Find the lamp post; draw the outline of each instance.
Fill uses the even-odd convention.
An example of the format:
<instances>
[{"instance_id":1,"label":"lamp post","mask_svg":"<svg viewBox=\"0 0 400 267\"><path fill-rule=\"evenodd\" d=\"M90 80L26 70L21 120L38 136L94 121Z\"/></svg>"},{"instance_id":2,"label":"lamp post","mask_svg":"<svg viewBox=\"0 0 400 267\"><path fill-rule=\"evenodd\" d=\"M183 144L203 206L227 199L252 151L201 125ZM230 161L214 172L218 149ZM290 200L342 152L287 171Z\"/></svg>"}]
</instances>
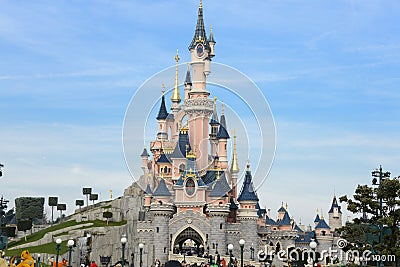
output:
<instances>
[{"instance_id":1,"label":"lamp post","mask_svg":"<svg viewBox=\"0 0 400 267\"><path fill-rule=\"evenodd\" d=\"M380 164L379 169L372 170L372 177L374 177L372 180L372 184L376 186L380 186L385 178L389 178L391 174L390 172L383 172L382 167ZM383 200L381 196L378 200L379 200L379 218L382 218L383 202ZM382 240L382 226L380 223L378 226L380 231L379 234L379 238L378 240L380 244ZM380 261L380 265L382 266L383 265L382 261ZM378 179L376 178L379 178L379 182L378 184ZM377 265L378 267L378 263L377 261Z\"/></svg>"},{"instance_id":2,"label":"lamp post","mask_svg":"<svg viewBox=\"0 0 400 267\"><path fill-rule=\"evenodd\" d=\"M122 267L124 267L125 263L125 248L127 241L127 239L125 235L123 235L120 241L121 241L122 247L122 258L121 263Z\"/></svg>"},{"instance_id":3,"label":"lamp post","mask_svg":"<svg viewBox=\"0 0 400 267\"><path fill-rule=\"evenodd\" d=\"M58 267L58 261L60 252L60 248L62 241L59 237L57 240L56 238L56 263L55 267Z\"/></svg>"},{"instance_id":4,"label":"lamp post","mask_svg":"<svg viewBox=\"0 0 400 267\"><path fill-rule=\"evenodd\" d=\"M233 267L233 263L232 259L233 255L232 254L233 248L233 244L229 244L228 247L229 254L230 258L229 263L229 267Z\"/></svg>"},{"instance_id":5,"label":"lamp post","mask_svg":"<svg viewBox=\"0 0 400 267\"><path fill-rule=\"evenodd\" d=\"M131 265L129 266L134 267L134 252L132 252L131 255Z\"/></svg>"},{"instance_id":6,"label":"lamp post","mask_svg":"<svg viewBox=\"0 0 400 267\"><path fill-rule=\"evenodd\" d=\"M139 257L140 255L139 262L139 266L142 267L143 263L142 261L142 257L144 245L145 244L141 243L139 245Z\"/></svg>"},{"instance_id":7,"label":"lamp post","mask_svg":"<svg viewBox=\"0 0 400 267\"><path fill-rule=\"evenodd\" d=\"M68 249L68 267L71 267L72 266L71 262L72 256L71 258L72 254L72 250L75 243L74 240L70 239L70 241L69 239L67 243Z\"/></svg>"},{"instance_id":8,"label":"lamp post","mask_svg":"<svg viewBox=\"0 0 400 267\"><path fill-rule=\"evenodd\" d=\"M313 252L313 257L315 258L311 259L313 262L313 264L316 258L316 255L315 250L317 246L317 244L314 239L311 239L310 243L309 244L310 247L314 253Z\"/></svg>"},{"instance_id":9,"label":"lamp post","mask_svg":"<svg viewBox=\"0 0 400 267\"><path fill-rule=\"evenodd\" d=\"M251 252L250 258L253 262L254 259L254 252L255 250L253 246L253 244L252 242L250 249L250 254Z\"/></svg>"},{"instance_id":10,"label":"lamp post","mask_svg":"<svg viewBox=\"0 0 400 267\"><path fill-rule=\"evenodd\" d=\"M239 244L240 244L241 254L241 267L245 266L244 265L243 259L243 255L244 249L245 241L244 239L240 239Z\"/></svg>"},{"instance_id":11,"label":"lamp post","mask_svg":"<svg viewBox=\"0 0 400 267\"><path fill-rule=\"evenodd\" d=\"M38 254L37 256L38 258L37 263L37 267L40 267L41 254Z\"/></svg>"}]
</instances>

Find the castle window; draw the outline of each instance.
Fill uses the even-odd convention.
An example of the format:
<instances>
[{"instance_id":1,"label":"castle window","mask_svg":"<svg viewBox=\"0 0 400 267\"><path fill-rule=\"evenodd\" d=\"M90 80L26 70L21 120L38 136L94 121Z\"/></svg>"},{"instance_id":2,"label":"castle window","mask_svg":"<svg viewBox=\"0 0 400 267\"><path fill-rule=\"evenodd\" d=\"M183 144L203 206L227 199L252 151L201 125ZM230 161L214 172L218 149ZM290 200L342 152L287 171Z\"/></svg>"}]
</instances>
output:
<instances>
[{"instance_id":1,"label":"castle window","mask_svg":"<svg viewBox=\"0 0 400 267\"><path fill-rule=\"evenodd\" d=\"M322 236L325 236L326 235L326 231L321 231Z\"/></svg>"},{"instance_id":2,"label":"castle window","mask_svg":"<svg viewBox=\"0 0 400 267\"><path fill-rule=\"evenodd\" d=\"M171 168L168 168L168 173L171 173Z\"/></svg>"},{"instance_id":3,"label":"castle window","mask_svg":"<svg viewBox=\"0 0 400 267\"><path fill-rule=\"evenodd\" d=\"M225 151L227 151L227 144L225 144L224 147Z\"/></svg>"},{"instance_id":4,"label":"castle window","mask_svg":"<svg viewBox=\"0 0 400 267\"><path fill-rule=\"evenodd\" d=\"M156 233L159 233L159 227L156 227Z\"/></svg>"},{"instance_id":5,"label":"castle window","mask_svg":"<svg viewBox=\"0 0 400 267\"><path fill-rule=\"evenodd\" d=\"M221 222L220 226L220 230L222 230L223 226Z\"/></svg>"},{"instance_id":6,"label":"castle window","mask_svg":"<svg viewBox=\"0 0 400 267\"><path fill-rule=\"evenodd\" d=\"M183 173L185 169L185 164L183 163L182 162L179 166L179 173Z\"/></svg>"}]
</instances>

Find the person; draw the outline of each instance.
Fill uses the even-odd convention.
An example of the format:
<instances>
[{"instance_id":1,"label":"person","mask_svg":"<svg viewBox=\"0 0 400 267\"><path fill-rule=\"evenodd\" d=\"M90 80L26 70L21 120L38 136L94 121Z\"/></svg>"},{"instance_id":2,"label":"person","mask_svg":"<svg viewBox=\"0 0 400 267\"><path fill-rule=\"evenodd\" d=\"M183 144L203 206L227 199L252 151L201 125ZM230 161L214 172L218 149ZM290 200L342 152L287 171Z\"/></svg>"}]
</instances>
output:
<instances>
[{"instance_id":1,"label":"person","mask_svg":"<svg viewBox=\"0 0 400 267\"><path fill-rule=\"evenodd\" d=\"M90 267L98 267L98 266L95 261L92 261L90 265Z\"/></svg>"}]
</instances>

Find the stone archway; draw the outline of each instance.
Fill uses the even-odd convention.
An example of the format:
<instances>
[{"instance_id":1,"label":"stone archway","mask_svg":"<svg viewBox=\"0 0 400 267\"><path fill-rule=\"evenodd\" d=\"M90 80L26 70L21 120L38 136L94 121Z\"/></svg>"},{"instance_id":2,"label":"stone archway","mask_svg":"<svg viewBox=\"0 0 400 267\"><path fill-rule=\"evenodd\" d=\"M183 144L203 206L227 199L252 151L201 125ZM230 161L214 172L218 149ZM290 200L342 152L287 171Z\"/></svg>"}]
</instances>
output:
<instances>
[{"instance_id":1,"label":"stone archway","mask_svg":"<svg viewBox=\"0 0 400 267\"><path fill-rule=\"evenodd\" d=\"M192 254L199 255L204 253L205 243L205 239L203 234L195 226L191 225L186 227L177 233L173 238L172 242L173 246L172 248L174 254L185 254L191 256Z\"/></svg>"}]
</instances>

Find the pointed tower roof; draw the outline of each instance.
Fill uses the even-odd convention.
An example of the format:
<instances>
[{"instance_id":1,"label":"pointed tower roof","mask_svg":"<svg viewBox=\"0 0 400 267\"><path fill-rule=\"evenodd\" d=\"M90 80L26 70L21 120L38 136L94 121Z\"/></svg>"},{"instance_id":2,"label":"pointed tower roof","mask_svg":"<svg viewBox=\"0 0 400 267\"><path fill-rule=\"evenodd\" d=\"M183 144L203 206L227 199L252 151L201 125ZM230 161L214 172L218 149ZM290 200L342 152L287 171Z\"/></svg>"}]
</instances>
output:
<instances>
[{"instance_id":1,"label":"pointed tower roof","mask_svg":"<svg viewBox=\"0 0 400 267\"><path fill-rule=\"evenodd\" d=\"M190 66L188 63L187 73L186 71L185 83L184 81L185 86L188 85L192 85L191 76L190 70Z\"/></svg>"},{"instance_id":2,"label":"pointed tower roof","mask_svg":"<svg viewBox=\"0 0 400 267\"><path fill-rule=\"evenodd\" d=\"M190 151L191 149L189 140L188 131L189 129L185 126L181 128L179 134L178 141L173 152L170 156L171 159L176 158L186 158L187 151Z\"/></svg>"},{"instance_id":3,"label":"pointed tower roof","mask_svg":"<svg viewBox=\"0 0 400 267\"><path fill-rule=\"evenodd\" d=\"M209 197L226 197L228 192L231 190L228 184L227 184L225 176L221 177L218 170L217 176L217 180L216 181L213 189L209 195Z\"/></svg>"},{"instance_id":4,"label":"pointed tower roof","mask_svg":"<svg viewBox=\"0 0 400 267\"><path fill-rule=\"evenodd\" d=\"M329 225L325 222L324 218L321 218L321 219L316 226L315 229L330 229Z\"/></svg>"},{"instance_id":5,"label":"pointed tower roof","mask_svg":"<svg viewBox=\"0 0 400 267\"><path fill-rule=\"evenodd\" d=\"M216 42L213 35L212 25L210 25L210 32L208 40L209 43L214 43L215 45Z\"/></svg>"},{"instance_id":6,"label":"pointed tower roof","mask_svg":"<svg viewBox=\"0 0 400 267\"><path fill-rule=\"evenodd\" d=\"M171 101L174 103L180 103L181 101L180 93L178 85L178 63L180 59L179 55L178 54L178 49L174 58L176 63L175 78L175 80L173 92L171 97Z\"/></svg>"},{"instance_id":7,"label":"pointed tower roof","mask_svg":"<svg viewBox=\"0 0 400 267\"><path fill-rule=\"evenodd\" d=\"M161 180L158 186L155 191L154 190L153 196L171 196L171 194L168 189L166 185L165 181L162 177Z\"/></svg>"},{"instance_id":8,"label":"pointed tower roof","mask_svg":"<svg viewBox=\"0 0 400 267\"><path fill-rule=\"evenodd\" d=\"M285 213L286 211L285 207L284 209L283 201L281 205L281 206L278 211L278 213Z\"/></svg>"},{"instance_id":9,"label":"pointed tower roof","mask_svg":"<svg viewBox=\"0 0 400 267\"><path fill-rule=\"evenodd\" d=\"M210 123L208 124L213 125L217 125L219 124L218 117L217 113L216 104L217 97L215 95L214 99L214 103L212 116L210 120Z\"/></svg>"},{"instance_id":10,"label":"pointed tower roof","mask_svg":"<svg viewBox=\"0 0 400 267\"><path fill-rule=\"evenodd\" d=\"M320 222L321 219L320 218L318 212L314 220L314 223L316 223Z\"/></svg>"},{"instance_id":11,"label":"pointed tower roof","mask_svg":"<svg viewBox=\"0 0 400 267\"><path fill-rule=\"evenodd\" d=\"M240 202L243 201L251 201L258 202L259 200L254 188L252 180L252 177L250 169L250 164L248 164L247 167L245 176L245 180L241 189L240 195L239 196L237 200Z\"/></svg>"},{"instance_id":12,"label":"pointed tower roof","mask_svg":"<svg viewBox=\"0 0 400 267\"><path fill-rule=\"evenodd\" d=\"M144 147L142 154L139 156L144 157L149 157L150 156L147 151L146 147Z\"/></svg>"},{"instance_id":13,"label":"pointed tower roof","mask_svg":"<svg viewBox=\"0 0 400 267\"><path fill-rule=\"evenodd\" d=\"M219 130L217 134L217 139L229 139L230 137L227 130L226 122L224 112L224 106L222 103L222 114L220 120L220 125Z\"/></svg>"},{"instance_id":14,"label":"pointed tower roof","mask_svg":"<svg viewBox=\"0 0 400 267\"><path fill-rule=\"evenodd\" d=\"M198 12L198 17L195 32L194 36L188 48L190 50L194 48L197 42L201 42L206 44L208 43L205 29L204 24L203 14L203 10L202 1L200 0L200 2Z\"/></svg>"},{"instance_id":15,"label":"pointed tower roof","mask_svg":"<svg viewBox=\"0 0 400 267\"><path fill-rule=\"evenodd\" d=\"M265 224L268 225L277 225L277 223L267 215L266 214L266 219Z\"/></svg>"},{"instance_id":16,"label":"pointed tower roof","mask_svg":"<svg viewBox=\"0 0 400 267\"><path fill-rule=\"evenodd\" d=\"M332 213L334 212L334 208L338 208L338 213L342 213L341 211L341 207L339 206L337 201L336 196L334 196L331 207L328 213Z\"/></svg>"},{"instance_id":17,"label":"pointed tower roof","mask_svg":"<svg viewBox=\"0 0 400 267\"><path fill-rule=\"evenodd\" d=\"M145 190L145 194L150 195L154 194L153 193L151 189L149 184L148 183Z\"/></svg>"},{"instance_id":18,"label":"pointed tower roof","mask_svg":"<svg viewBox=\"0 0 400 267\"><path fill-rule=\"evenodd\" d=\"M293 229L300 232L304 232L296 223Z\"/></svg>"},{"instance_id":19,"label":"pointed tower roof","mask_svg":"<svg viewBox=\"0 0 400 267\"><path fill-rule=\"evenodd\" d=\"M168 116L168 114L165 103L165 94L164 96L165 90L164 86L163 84L163 89L161 103L157 118L155 119L160 120L165 120Z\"/></svg>"},{"instance_id":20,"label":"pointed tower roof","mask_svg":"<svg viewBox=\"0 0 400 267\"><path fill-rule=\"evenodd\" d=\"M289 215L287 211L285 211L284 215L282 219L282 220L279 221L279 225L281 226L282 225L291 225L291 220Z\"/></svg>"},{"instance_id":21,"label":"pointed tower roof","mask_svg":"<svg viewBox=\"0 0 400 267\"><path fill-rule=\"evenodd\" d=\"M236 138L235 129L234 131L234 145L232 157L231 167L230 169L231 173L238 173L240 170L237 157L237 147Z\"/></svg>"},{"instance_id":22,"label":"pointed tower roof","mask_svg":"<svg viewBox=\"0 0 400 267\"><path fill-rule=\"evenodd\" d=\"M157 159L157 163L171 163L169 158L168 158L164 152L162 152L162 153L158 160Z\"/></svg>"}]
</instances>

